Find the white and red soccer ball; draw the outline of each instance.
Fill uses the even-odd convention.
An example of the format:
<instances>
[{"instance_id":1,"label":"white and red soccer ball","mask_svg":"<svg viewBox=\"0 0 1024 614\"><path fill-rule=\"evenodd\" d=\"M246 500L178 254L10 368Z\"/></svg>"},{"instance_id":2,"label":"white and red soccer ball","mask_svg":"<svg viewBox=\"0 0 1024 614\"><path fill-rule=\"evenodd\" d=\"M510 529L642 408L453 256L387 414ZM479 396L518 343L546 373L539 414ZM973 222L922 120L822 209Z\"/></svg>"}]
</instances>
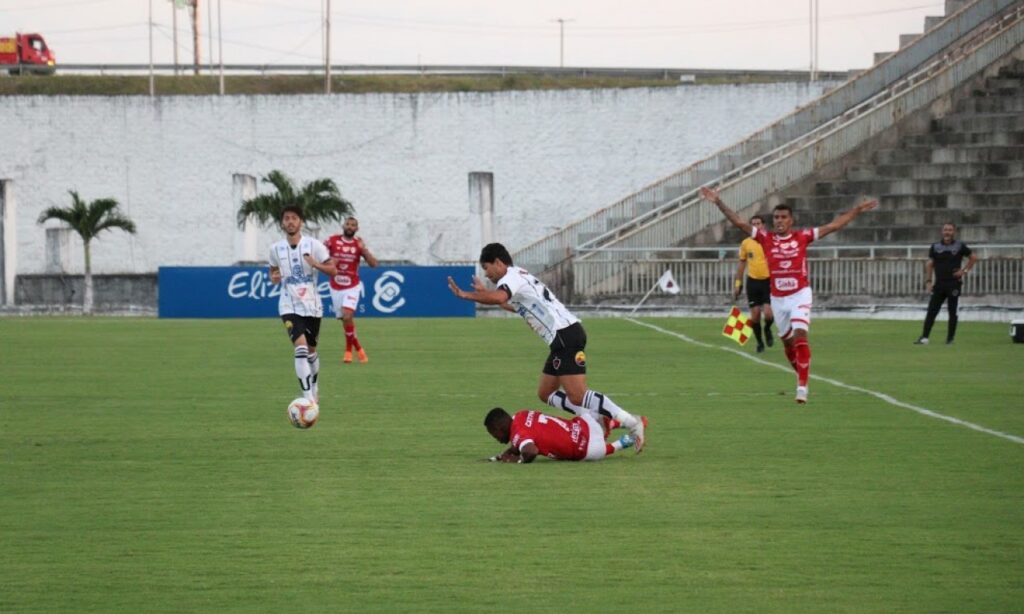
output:
<instances>
[{"instance_id":1,"label":"white and red soccer ball","mask_svg":"<svg viewBox=\"0 0 1024 614\"><path fill-rule=\"evenodd\" d=\"M315 425L319 417L319 407L314 401L301 397L294 400L288 405L287 414L289 420L294 427L301 429L308 429Z\"/></svg>"}]
</instances>

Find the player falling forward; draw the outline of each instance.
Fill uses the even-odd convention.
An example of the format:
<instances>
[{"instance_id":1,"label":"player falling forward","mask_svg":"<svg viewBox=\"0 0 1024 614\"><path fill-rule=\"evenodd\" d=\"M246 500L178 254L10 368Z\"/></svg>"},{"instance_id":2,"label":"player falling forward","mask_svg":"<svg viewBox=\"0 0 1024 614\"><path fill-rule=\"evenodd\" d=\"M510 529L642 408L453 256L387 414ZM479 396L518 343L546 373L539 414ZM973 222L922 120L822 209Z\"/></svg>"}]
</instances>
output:
<instances>
[{"instance_id":1,"label":"player falling forward","mask_svg":"<svg viewBox=\"0 0 1024 614\"><path fill-rule=\"evenodd\" d=\"M807 259L807 245L841 229L862 213L877 208L878 200L866 199L825 225L815 228L792 229L794 218L789 205L778 205L773 210L774 231L770 233L762 228L756 228L725 205L716 191L703 186L700 191L702 197L716 205L732 224L749 235L762 246L768 263L771 280L771 307L780 336L783 341L787 358L797 373L796 402L802 404L807 402L811 354L808 340L812 295L808 277Z\"/></svg>"},{"instance_id":2,"label":"player falling forward","mask_svg":"<svg viewBox=\"0 0 1024 614\"><path fill-rule=\"evenodd\" d=\"M366 246L362 238L355 236L359 228L357 219L350 216L345 220L342 233L331 236L324 242L337 268L337 274L330 278L330 290L333 307L337 318L341 319L346 341L346 347L343 358L343 363L351 363L354 349L361 363L368 363L368 357L357 337L354 321L354 315L364 291L359 275L360 259L365 260L370 267L377 267L378 261Z\"/></svg>"},{"instance_id":3,"label":"player falling forward","mask_svg":"<svg viewBox=\"0 0 1024 614\"><path fill-rule=\"evenodd\" d=\"M548 344L549 354L543 367L537 393L539 398L549 405L580 416L589 415L596 420L608 419L629 429L634 438L637 453L642 452L645 442L646 419L632 415L602 393L588 389L586 379L586 333L580 322L541 281L522 268L514 266L506 248L498 243L490 243L482 249L479 261L486 277L498 287L491 291L477 277L473 277L473 291L462 291L450 276L447 285L458 298L497 306L520 315L535 332Z\"/></svg>"},{"instance_id":4,"label":"player falling forward","mask_svg":"<svg viewBox=\"0 0 1024 614\"><path fill-rule=\"evenodd\" d=\"M291 205L284 208L281 214L280 224L286 235L285 239L276 242L270 247L269 265L271 283L282 285L279 300L279 313L294 347L294 367L304 397L318 404L318 383L319 361L317 350L318 338L323 309L321 300L317 290L318 272L334 276L336 269L325 247L318 239L302 236L304 216L302 207Z\"/></svg>"},{"instance_id":5,"label":"player falling forward","mask_svg":"<svg viewBox=\"0 0 1024 614\"><path fill-rule=\"evenodd\" d=\"M488 431L498 442L510 445L505 451L488 459L492 461L511 463L530 463L538 456L544 456L556 460L576 461L587 460L600 460L620 450L633 446L635 442L633 435L624 435L611 444L606 442L607 433L599 422L589 415L576 416L568 421L536 411L524 410L511 416L503 408L497 407L490 410L483 422Z\"/></svg>"}]
</instances>

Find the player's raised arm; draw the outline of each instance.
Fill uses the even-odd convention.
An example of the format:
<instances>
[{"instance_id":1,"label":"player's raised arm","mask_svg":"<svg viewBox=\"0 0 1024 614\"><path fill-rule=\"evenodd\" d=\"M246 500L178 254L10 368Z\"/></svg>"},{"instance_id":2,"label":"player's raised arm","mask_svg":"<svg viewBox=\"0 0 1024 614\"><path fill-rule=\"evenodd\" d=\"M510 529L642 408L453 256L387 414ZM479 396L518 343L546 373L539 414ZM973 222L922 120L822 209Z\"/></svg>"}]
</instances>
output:
<instances>
[{"instance_id":1,"label":"player's raised arm","mask_svg":"<svg viewBox=\"0 0 1024 614\"><path fill-rule=\"evenodd\" d=\"M474 291L468 291L462 290L457 284L452 277L448 276L448 285L453 294L461 299L470 300L481 304L502 305L507 303L511 297L508 291L502 288L491 290L484 288L478 278L473 278Z\"/></svg>"},{"instance_id":2,"label":"player's raised arm","mask_svg":"<svg viewBox=\"0 0 1024 614\"><path fill-rule=\"evenodd\" d=\"M864 199L848 211L841 214L824 226L819 227L818 232L818 239L822 238L827 235L837 231L844 227L862 213L877 208L879 204L876 199Z\"/></svg>"},{"instance_id":3,"label":"player's raised arm","mask_svg":"<svg viewBox=\"0 0 1024 614\"><path fill-rule=\"evenodd\" d=\"M700 193L701 197L717 206L718 208L733 225L749 236L752 232L752 226L749 222L744 220L728 207L725 204L721 199L717 191L707 187L700 187Z\"/></svg>"}]
</instances>

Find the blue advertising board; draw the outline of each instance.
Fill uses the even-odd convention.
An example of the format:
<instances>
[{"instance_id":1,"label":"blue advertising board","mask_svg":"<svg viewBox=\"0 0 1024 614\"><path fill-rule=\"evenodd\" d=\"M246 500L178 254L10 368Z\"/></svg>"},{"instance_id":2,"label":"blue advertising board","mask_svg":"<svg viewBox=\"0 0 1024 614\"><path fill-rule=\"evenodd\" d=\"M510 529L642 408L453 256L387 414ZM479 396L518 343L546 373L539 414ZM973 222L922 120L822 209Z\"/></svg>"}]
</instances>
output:
<instances>
[{"instance_id":1,"label":"blue advertising board","mask_svg":"<svg viewBox=\"0 0 1024 614\"><path fill-rule=\"evenodd\" d=\"M160 318L222 318L277 317L280 285L270 284L268 267L229 267L160 267L158 273L158 312ZM360 317L471 317L475 315L475 303L456 298L447 288L447 276L453 276L463 288L469 287L474 268L470 266L399 266L395 267L362 268L359 273L365 290L356 315ZM331 304L328 281L322 275L318 289L324 303L324 317L335 317Z\"/></svg>"}]
</instances>

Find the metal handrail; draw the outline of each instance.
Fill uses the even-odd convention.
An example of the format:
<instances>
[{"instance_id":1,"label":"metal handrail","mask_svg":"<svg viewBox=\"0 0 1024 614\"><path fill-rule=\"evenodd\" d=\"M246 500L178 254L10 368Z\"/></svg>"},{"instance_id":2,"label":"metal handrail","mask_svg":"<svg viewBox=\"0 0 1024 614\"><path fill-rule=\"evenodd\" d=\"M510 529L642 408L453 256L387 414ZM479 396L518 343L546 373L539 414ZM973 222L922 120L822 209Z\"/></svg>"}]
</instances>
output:
<instances>
[{"instance_id":1,"label":"metal handrail","mask_svg":"<svg viewBox=\"0 0 1024 614\"><path fill-rule=\"evenodd\" d=\"M585 233L607 236L611 226L613 231L666 201L678 201L679 196L702 185L788 141L825 121L831 120L883 91L963 36L1019 0L978 0L951 15L913 42L870 69L827 94L753 134L739 143L726 148L676 173L651 184L630 196L529 245L513 254L515 260L549 266L572 256L572 252L584 242L579 237ZM556 251L559 255L553 263L550 255Z\"/></svg>"},{"instance_id":2,"label":"metal handrail","mask_svg":"<svg viewBox=\"0 0 1024 614\"><path fill-rule=\"evenodd\" d=\"M835 160L865 141L898 122L903 117L953 89L1022 42L1024 3L994 25L999 28L994 34L986 30L961 47L919 70L892 87L806 134L708 182L721 185L722 198L740 210L805 176L807 169L813 169ZM696 188L635 219L629 226L605 233L576 247L577 251L613 241L628 246L630 241L643 243L637 247L668 246L722 218L714 207L702 207ZM667 217L697 208L689 227L692 231L684 234L675 229L668 236L652 241L637 240L638 235L653 224L664 225ZM935 85L941 75L951 75L940 87ZM804 156L799 162L792 162L798 156ZM962 70L970 65L972 70Z\"/></svg>"}]
</instances>

